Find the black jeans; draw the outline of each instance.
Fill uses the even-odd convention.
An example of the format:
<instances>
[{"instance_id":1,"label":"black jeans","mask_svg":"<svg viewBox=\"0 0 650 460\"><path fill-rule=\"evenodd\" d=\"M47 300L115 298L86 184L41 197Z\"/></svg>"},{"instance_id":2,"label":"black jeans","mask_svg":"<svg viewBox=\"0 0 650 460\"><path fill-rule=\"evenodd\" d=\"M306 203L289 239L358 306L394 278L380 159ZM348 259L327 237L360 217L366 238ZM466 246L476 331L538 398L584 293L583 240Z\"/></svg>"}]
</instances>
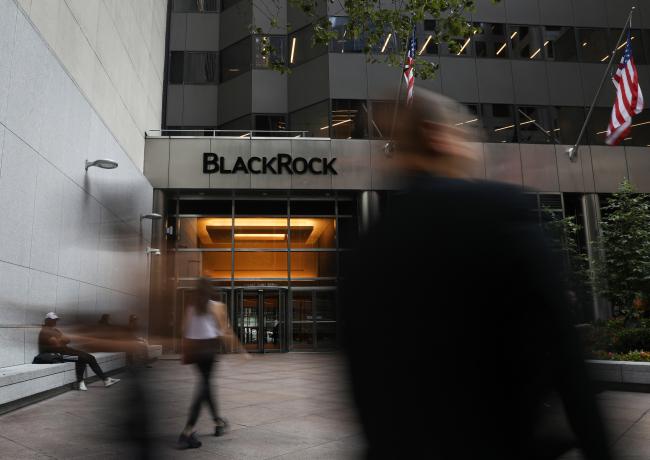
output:
<instances>
[{"instance_id":1,"label":"black jeans","mask_svg":"<svg viewBox=\"0 0 650 460\"><path fill-rule=\"evenodd\" d=\"M196 391L193 402L191 406L187 425L194 426L198 419L202 402L205 401L209 408L214 421L216 422L218 419L217 405L212 395L210 384L210 380L214 364L215 353L202 353L197 359L195 363L200 373L201 380L198 382Z\"/></svg>"},{"instance_id":2,"label":"black jeans","mask_svg":"<svg viewBox=\"0 0 650 460\"><path fill-rule=\"evenodd\" d=\"M61 353L64 355L64 361L75 362L76 373L77 381L79 382L83 380L84 372L88 364L96 375L103 380L107 378L100 367L93 355L80 350L66 347ZM77 360L66 359L66 355L71 356L76 356Z\"/></svg>"}]
</instances>

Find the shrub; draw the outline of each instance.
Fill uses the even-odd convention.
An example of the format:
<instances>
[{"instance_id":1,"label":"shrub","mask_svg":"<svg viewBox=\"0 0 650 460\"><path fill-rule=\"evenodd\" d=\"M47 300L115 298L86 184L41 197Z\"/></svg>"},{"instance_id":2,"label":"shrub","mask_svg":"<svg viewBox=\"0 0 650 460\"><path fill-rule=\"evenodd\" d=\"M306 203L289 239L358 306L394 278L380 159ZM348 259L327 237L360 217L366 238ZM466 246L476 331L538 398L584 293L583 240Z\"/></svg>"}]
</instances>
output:
<instances>
[{"instance_id":1,"label":"shrub","mask_svg":"<svg viewBox=\"0 0 650 460\"><path fill-rule=\"evenodd\" d=\"M636 350L650 350L650 329L642 328L635 328L631 329L625 329L613 331L613 339L610 347L604 349L610 349L619 353L627 353Z\"/></svg>"}]
</instances>

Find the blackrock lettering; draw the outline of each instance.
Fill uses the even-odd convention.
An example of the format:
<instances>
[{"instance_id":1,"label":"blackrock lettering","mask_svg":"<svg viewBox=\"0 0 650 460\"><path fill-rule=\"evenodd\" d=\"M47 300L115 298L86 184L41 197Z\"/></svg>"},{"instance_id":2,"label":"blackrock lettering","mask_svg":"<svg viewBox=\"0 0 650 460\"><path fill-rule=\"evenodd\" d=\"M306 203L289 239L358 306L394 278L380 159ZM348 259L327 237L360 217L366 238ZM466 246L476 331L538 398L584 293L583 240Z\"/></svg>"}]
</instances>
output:
<instances>
[{"instance_id":1,"label":"blackrock lettering","mask_svg":"<svg viewBox=\"0 0 650 460\"><path fill-rule=\"evenodd\" d=\"M235 174L241 172L247 174L295 174L300 175L308 173L318 175L338 175L334 165L336 158L312 158L308 159L301 157L293 157L289 154L281 153L271 157L263 156L262 157L254 156L246 159L240 156L231 164L226 164L226 159L214 153L207 152L203 154L203 173L208 174L218 173L223 174Z\"/></svg>"}]
</instances>

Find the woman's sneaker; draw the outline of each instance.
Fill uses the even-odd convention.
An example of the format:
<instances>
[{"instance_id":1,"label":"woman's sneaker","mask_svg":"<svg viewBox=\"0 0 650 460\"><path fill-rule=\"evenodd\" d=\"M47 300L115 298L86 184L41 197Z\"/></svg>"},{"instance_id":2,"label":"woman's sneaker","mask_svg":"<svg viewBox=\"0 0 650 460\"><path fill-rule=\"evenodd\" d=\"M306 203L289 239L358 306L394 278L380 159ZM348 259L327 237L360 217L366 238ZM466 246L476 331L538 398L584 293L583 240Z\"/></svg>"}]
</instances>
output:
<instances>
[{"instance_id":1,"label":"woman's sneaker","mask_svg":"<svg viewBox=\"0 0 650 460\"><path fill-rule=\"evenodd\" d=\"M228 423L223 419L219 418L215 420L215 431L214 435L217 437L222 436L225 432L228 426Z\"/></svg>"},{"instance_id":2,"label":"woman's sneaker","mask_svg":"<svg viewBox=\"0 0 650 460\"><path fill-rule=\"evenodd\" d=\"M84 381L83 380L78 383L77 389L81 391L87 391L87 386L86 386Z\"/></svg>"},{"instance_id":3,"label":"woman's sneaker","mask_svg":"<svg viewBox=\"0 0 650 460\"><path fill-rule=\"evenodd\" d=\"M121 380L119 379L115 379L110 377L106 379L105 378L104 383L105 387L108 387L113 385L119 382Z\"/></svg>"},{"instance_id":4,"label":"woman's sneaker","mask_svg":"<svg viewBox=\"0 0 650 460\"><path fill-rule=\"evenodd\" d=\"M192 432L189 436L182 433L179 438L178 443L178 448L181 449L199 448L203 444L196 437L196 432Z\"/></svg>"}]
</instances>

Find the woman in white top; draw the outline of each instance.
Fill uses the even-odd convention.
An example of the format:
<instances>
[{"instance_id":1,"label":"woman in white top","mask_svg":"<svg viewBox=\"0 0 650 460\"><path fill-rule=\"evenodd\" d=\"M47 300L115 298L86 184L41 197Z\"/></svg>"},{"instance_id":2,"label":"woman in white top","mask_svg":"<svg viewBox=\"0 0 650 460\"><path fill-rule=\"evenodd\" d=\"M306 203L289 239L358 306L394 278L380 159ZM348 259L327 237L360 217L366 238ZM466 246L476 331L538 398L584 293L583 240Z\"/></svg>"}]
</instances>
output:
<instances>
[{"instance_id":1,"label":"woman in white top","mask_svg":"<svg viewBox=\"0 0 650 460\"><path fill-rule=\"evenodd\" d=\"M215 436L221 436L226 426L226 422L218 416L217 405L211 391L210 381L215 357L221 341L225 344L229 343L242 350L241 345L235 334L227 325L227 319L226 306L222 303L211 300L211 287L207 279L199 279L196 303L187 308L185 321L183 347L183 364L196 364L201 376L191 408L186 426L179 438L179 447L184 448L196 448L201 446L201 442L197 439L193 429L199 415L202 403L206 402L211 412L215 425Z\"/></svg>"}]
</instances>

